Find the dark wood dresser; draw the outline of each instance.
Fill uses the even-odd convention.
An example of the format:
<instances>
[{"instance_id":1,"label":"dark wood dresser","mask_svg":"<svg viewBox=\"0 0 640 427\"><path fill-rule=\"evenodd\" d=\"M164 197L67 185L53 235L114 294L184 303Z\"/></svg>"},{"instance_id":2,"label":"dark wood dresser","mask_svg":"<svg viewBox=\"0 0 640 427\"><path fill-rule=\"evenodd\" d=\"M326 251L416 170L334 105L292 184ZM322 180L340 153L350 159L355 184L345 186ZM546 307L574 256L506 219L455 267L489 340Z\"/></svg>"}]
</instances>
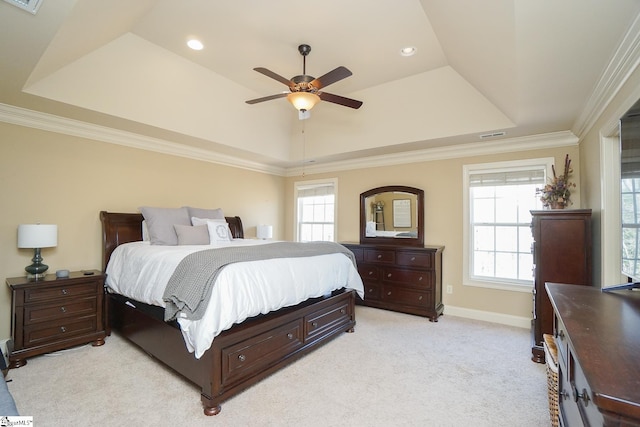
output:
<instances>
[{"instance_id":1,"label":"dark wood dresser","mask_svg":"<svg viewBox=\"0 0 640 427\"><path fill-rule=\"evenodd\" d=\"M365 288L365 299L356 298L358 304L428 317L430 321L437 321L444 308L442 301L442 253L444 248L440 246L411 247L405 246L347 243L342 243L355 254L359 273L363 280Z\"/></svg>"},{"instance_id":2,"label":"dark wood dresser","mask_svg":"<svg viewBox=\"0 0 640 427\"><path fill-rule=\"evenodd\" d=\"M95 346L104 344L106 335L103 316L104 296L104 275L95 269L87 272L71 272L68 278L56 278L55 274L49 274L44 279L35 281L23 277L9 278L6 282L12 291L12 347L9 352L9 368L17 368L27 364L26 358L91 342Z\"/></svg>"},{"instance_id":3,"label":"dark wood dresser","mask_svg":"<svg viewBox=\"0 0 640 427\"><path fill-rule=\"evenodd\" d=\"M534 276L532 326L532 360L539 363L545 363L543 343L543 335L553 333L553 313L550 301L544 287L546 282L551 282L581 285L592 285L592 236L591 209L565 209L563 210L547 210L531 211L532 220Z\"/></svg>"},{"instance_id":4,"label":"dark wood dresser","mask_svg":"<svg viewBox=\"0 0 640 427\"><path fill-rule=\"evenodd\" d=\"M549 283L546 287L554 312L554 336L558 352L558 398L561 425L565 427L582 426L640 426L640 291L623 290L610 292L601 292L598 288Z\"/></svg>"}]
</instances>

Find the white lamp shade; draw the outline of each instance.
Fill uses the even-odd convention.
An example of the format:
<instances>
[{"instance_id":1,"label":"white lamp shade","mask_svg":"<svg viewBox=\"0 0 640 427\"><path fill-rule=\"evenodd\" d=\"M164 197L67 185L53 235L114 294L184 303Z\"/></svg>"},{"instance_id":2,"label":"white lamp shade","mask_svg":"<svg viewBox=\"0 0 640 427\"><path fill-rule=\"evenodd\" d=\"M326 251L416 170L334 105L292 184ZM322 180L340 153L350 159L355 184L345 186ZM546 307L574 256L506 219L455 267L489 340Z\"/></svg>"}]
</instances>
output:
<instances>
[{"instance_id":1,"label":"white lamp shade","mask_svg":"<svg viewBox=\"0 0 640 427\"><path fill-rule=\"evenodd\" d=\"M273 235L273 227L270 225L258 225L257 228L257 237L261 239L271 239Z\"/></svg>"},{"instance_id":2,"label":"white lamp shade","mask_svg":"<svg viewBox=\"0 0 640 427\"><path fill-rule=\"evenodd\" d=\"M22 224L18 226L18 248L38 248L53 247L57 246L57 239L58 235L57 230L57 225L47 224Z\"/></svg>"},{"instance_id":3,"label":"white lamp shade","mask_svg":"<svg viewBox=\"0 0 640 427\"><path fill-rule=\"evenodd\" d=\"M320 97L314 93L306 92L294 92L287 95L287 98L292 105L298 110L308 111L308 110L312 109L314 105L320 101Z\"/></svg>"}]
</instances>

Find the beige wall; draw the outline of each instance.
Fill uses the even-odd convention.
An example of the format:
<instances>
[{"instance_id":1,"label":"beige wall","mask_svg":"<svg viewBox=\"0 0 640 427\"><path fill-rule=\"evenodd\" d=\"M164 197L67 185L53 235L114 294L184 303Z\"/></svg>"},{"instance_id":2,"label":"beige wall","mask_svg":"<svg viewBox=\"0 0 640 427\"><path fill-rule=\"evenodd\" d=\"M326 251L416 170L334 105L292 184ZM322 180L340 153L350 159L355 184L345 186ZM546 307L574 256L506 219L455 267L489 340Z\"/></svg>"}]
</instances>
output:
<instances>
[{"instance_id":1,"label":"beige wall","mask_svg":"<svg viewBox=\"0 0 640 427\"><path fill-rule=\"evenodd\" d=\"M563 165L564 157L567 153L575 162L573 180L579 185L580 167L578 163L579 151L577 146L467 158L460 158L331 173L315 174L287 178L285 215L288 228L284 236L289 239L293 237L293 190L295 182L333 177L338 177L338 228L337 241L359 241L359 194L375 187L389 185L407 185L423 189L425 194L425 243L429 245L444 245L443 260L443 286L453 285L453 294L443 294L446 314L448 305L465 310L495 313L504 320L512 316L522 319L531 319L532 295L528 292L516 292L466 286L462 286L463 240L463 198L462 191L463 165L469 164L546 157L554 157L557 165ZM580 208L579 187L574 195L572 208Z\"/></svg>"},{"instance_id":2,"label":"beige wall","mask_svg":"<svg viewBox=\"0 0 640 427\"><path fill-rule=\"evenodd\" d=\"M248 237L255 236L257 223L274 224L274 238L280 238L283 228L284 178L205 162L176 157L12 125L0 122L0 278L22 276L33 255L33 250L17 249L17 226L21 223L56 223L59 229L58 247L41 250L50 273L60 269L101 269L101 234L99 210L135 212L142 205L173 207L188 205L206 208L222 208L227 215L241 216ZM10 337L10 291L3 283L0 293L0 339Z\"/></svg>"}]
</instances>

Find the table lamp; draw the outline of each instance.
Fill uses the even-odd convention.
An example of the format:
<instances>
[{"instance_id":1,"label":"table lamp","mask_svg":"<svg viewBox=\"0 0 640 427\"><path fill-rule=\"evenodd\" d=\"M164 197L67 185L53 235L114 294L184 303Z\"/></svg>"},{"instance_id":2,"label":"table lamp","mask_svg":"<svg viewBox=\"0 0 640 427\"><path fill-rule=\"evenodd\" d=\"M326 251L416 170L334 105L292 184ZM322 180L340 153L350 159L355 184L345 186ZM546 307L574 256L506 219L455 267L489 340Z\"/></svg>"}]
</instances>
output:
<instances>
[{"instance_id":1,"label":"table lamp","mask_svg":"<svg viewBox=\"0 0 640 427\"><path fill-rule=\"evenodd\" d=\"M41 248L52 247L57 246L57 225L47 224L22 224L18 226L18 248L33 248L34 252L33 263L25 268L28 278L37 280L44 277L48 266L42 263L43 259L41 255Z\"/></svg>"},{"instance_id":2,"label":"table lamp","mask_svg":"<svg viewBox=\"0 0 640 427\"><path fill-rule=\"evenodd\" d=\"M273 227L270 225L258 225L257 228L257 238L262 239L271 239L273 235Z\"/></svg>"}]
</instances>

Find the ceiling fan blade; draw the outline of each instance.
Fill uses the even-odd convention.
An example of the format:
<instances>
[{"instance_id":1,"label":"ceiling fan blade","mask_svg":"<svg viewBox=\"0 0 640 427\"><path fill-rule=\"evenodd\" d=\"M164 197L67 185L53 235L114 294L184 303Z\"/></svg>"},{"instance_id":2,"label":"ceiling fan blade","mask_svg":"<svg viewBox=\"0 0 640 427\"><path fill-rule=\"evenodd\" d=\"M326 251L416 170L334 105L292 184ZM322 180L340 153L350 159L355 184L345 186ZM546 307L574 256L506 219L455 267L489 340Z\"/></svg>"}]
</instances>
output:
<instances>
[{"instance_id":1,"label":"ceiling fan blade","mask_svg":"<svg viewBox=\"0 0 640 427\"><path fill-rule=\"evenodd\" d=\"M352 75L352 72L343 66L339 66L333 70L314 80L311 83L315 88L320 89L329 85Z\"/></svg>"},{"instance_id":2,"label":"ceiling fan blade","mask_svg":"<svg viewBox=\"0 0 640 427\"><path fill-rule=\"evenodd\" d=\"M253 104L271 100L285 97L289 94L287 93L281 93L273 95L272 95L255 99L249 100L246 101L247 104Z\"/></svg>"},{"instance_id":3,"label":"ceiling fan blade","mask_svg":"<svg viewBox=\"0 0 640 427\"><path fill-rule=\"evenodd\" d=\"M278 74L267 69L262 67L256 67L258 68L254 68L254 70L269 77L278 81L288 86L289 87L290 87L294 84L290 80L283 77Z\"/></svg>"},{"instance_id":4,"label":"ceiling fan blade","mask_svg":"<svg viewBox=\"0 0 640 427\"><path fill-rule=\"evenodd\" d=\"M337 95L324 92L319 92L318 94L321 100L341 105L356 109L360 108L363 103L362 101L355 100Z\"/></svg>"}]
</instances>

